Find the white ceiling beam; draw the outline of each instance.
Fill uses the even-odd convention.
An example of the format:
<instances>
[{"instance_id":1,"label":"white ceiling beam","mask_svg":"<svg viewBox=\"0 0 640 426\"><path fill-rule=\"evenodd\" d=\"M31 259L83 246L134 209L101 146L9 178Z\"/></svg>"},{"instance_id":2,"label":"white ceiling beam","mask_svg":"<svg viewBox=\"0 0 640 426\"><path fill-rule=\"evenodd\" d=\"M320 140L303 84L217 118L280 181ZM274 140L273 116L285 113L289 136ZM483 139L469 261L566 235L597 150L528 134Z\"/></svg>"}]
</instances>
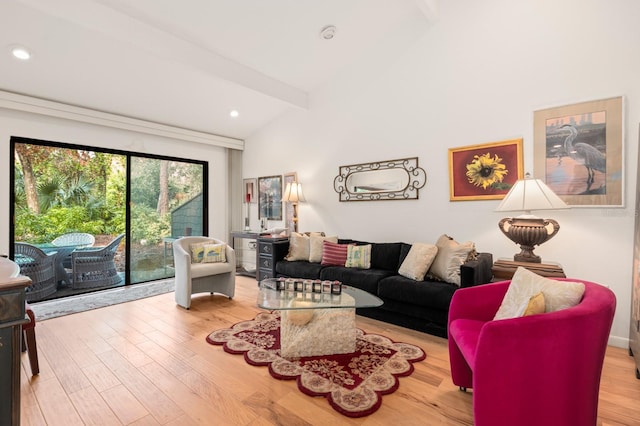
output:
<instances>
[{"instance_id":1,"label":"white ceiling beam","mask_svg":"<svg viewBox=\"0 0 640 426\"><path fill-rule=\"evenodd\" d=\"M18 0L24 4L56 18L71 22L88 30L100 33L108 37L133 46L163 59L198 69L216 78L238 85L303 109L308 109L308 93L267 76L249 67L230 60L195 43L164 29L159 25L152 23L135 10L117 1L99 0L95 1L79 0Z\"/></svg>"},{"instance_id":2,"label":"white ceiling beam","mask_svg":"<svg viewBox=\"0 0 640 426\"><path fill-rule=\"evenodd\" d=\"M240 150L244 150L244 140L185 129L104 112L23 95L0 90L0 108L31 113L96 125L137 132L152 135L216 146Z\"/></svg>"}]
</instances>

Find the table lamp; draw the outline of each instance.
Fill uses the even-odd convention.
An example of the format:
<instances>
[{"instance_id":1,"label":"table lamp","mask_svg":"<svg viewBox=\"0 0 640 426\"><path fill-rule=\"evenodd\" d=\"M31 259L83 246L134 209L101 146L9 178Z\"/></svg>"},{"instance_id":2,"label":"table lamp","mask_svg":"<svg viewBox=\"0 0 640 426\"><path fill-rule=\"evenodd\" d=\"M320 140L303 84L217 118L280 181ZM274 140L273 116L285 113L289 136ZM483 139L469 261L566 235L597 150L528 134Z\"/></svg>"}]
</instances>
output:
<instances>
[{"instance_id":1,"label":"table lamp","mask_svg":"<svg viewBox=\"0 0 640 426\"><path fill-rule=\"evenodd\" d=\"M569 208L546 184L539 179L533 179L528 172L524 179L518 180L507 194L495 211L503 212L508 211L524 211L524 214L517 217L502 219L498 225L500 229L507 237L520 246L521 252L513 256L515 261L522 262L541 263L541 258L533 253L534 247L547 241L557 234L560 228L558 222L552 219L542 219L531 214L531 210L548 210Z\"/></svg>"},{"instance_id":2,"label":"table lamp","mask_svg":"<svg viewBox=\"0 0 640 426\"><path fill-rule=\"evenodd\" d=\"M299 202L305 202L306 200L303 194L301 184L297 182L290 182L286 184L286 185L282 201L285 202L291 203L293 210L293 229L290 231L298 232L298 215L297 206Z\"/></svg>"}]
</instances>

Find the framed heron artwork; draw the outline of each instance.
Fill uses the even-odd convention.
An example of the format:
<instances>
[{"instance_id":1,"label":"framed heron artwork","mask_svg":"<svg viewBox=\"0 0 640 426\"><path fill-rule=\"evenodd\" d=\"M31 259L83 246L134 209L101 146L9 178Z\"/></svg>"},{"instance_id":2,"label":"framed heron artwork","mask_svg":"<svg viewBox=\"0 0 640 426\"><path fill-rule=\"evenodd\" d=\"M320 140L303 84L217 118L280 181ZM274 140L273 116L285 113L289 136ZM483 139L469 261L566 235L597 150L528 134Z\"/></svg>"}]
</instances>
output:
<instances>
[{"instance_id":1,"label":"framed heron artwork","mask_svg":"<svg viewBox=\"0 0 640 426\"><path fill-rule=\"evenodd\" d=\"M623 190L623 100L622 96L534 111L534 176L541 179L567 204L576 207L624 207Z\"/></svg>"}]
</instances>

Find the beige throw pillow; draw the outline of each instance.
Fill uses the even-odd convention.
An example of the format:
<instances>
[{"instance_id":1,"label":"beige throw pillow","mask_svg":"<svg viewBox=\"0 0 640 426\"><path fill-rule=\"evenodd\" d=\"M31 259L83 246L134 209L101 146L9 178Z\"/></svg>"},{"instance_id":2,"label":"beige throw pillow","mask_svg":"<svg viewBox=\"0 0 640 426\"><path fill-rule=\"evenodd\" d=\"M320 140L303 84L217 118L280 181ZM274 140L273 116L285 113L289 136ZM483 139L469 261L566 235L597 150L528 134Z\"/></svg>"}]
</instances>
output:
<instances>
[{"instance_id":1,"label":"beige throw pillow","mask_svg":"<svg viewBox=\"0 0 640 426\"><path fill-rule=\"evenodd\" d=\"M432 244L418 243L414 243L411 247L406 257L400 267L398 273L403 276L415 280L422 281L437 255L438 251L438 247Z\"/></svg>"},{"instance_id":2,"label":"beige throw pillow","mask_svg":"<svg viewBox=\"0 0 640 426\"><path fill-rule=\"evenodd\" d=\"M289 250L285 260L290 261L302 260L307 261L309 260L310 240L309 236L299 233L293 232L290 237L289 242Z\"/></svg>"},{"instance_id":3,"label":"beige throw pillow","mask_svg":"<svg viewBox=\"0 0 640 426\"><path fill-rule=\"evenodd\" d=\"M323 241L328 241L333 243L337 243L339 237L335 236L325 237L317 235L312 234L310 237L310 245L309 256L308 261L314 263L320 263L322 259L323 245Z\"/></svg>"},{"instance_id":4,"label":"beige throw pillow","mask_svg":"<svg viewBox=\"0 0 640 426\"><path fill-rule=\"evenodd\" d=\"M514 318L522 316L526 309L532 297L542 292L544 296L545 306L544 312L552 312L577 305L581 301L585 288L584 283L567 281L557 281L540 276L522 267L518 267L514 275L500 307L495 315L494 319L501 319Z\"/></svg>"},{"instance_id":5,"label":"beige throw pillow","mask_svg":"<svg viewBox=\"0 0 640 426\"><path fill-rule=\"evenodd\" d=\"M475 250L475 246L473 242L458 243L447 235L443 235L435 242L438 250L437 254L429 270L429 274L441 280L460 286L460 267Z\"/></svg>"}]
</instances>

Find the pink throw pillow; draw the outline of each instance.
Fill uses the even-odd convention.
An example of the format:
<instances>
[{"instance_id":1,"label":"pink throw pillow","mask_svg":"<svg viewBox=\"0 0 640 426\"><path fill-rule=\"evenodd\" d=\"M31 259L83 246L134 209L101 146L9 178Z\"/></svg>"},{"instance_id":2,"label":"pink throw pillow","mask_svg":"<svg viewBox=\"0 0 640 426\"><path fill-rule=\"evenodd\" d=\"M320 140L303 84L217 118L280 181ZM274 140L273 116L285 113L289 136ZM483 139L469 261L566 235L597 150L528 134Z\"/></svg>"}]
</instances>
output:
<instances>
[{"instance_id":1,"label":"pink throw pillow","mask_svg":"<svg viewBox=\"0 0 640 426\"><path fill-rule=\"evenodd\" d=\"M340 244L331 242L324 240L323 245L321 265L344 266L346 262L347 258L348 244Z\"/></svg>"}]
</instances>

